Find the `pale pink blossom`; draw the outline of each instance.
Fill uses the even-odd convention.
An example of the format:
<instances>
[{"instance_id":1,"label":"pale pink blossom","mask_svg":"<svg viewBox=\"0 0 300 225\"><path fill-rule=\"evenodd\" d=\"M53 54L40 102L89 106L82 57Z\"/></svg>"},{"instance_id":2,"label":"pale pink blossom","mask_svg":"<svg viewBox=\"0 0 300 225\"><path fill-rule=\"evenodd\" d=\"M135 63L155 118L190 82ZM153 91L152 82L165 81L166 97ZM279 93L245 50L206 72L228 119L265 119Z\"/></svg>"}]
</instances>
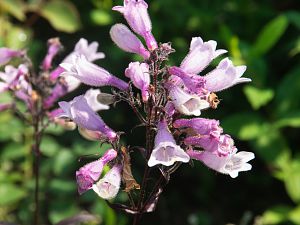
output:
<instances>
[{"instance_id":1,"label":"pale pink blossom","mask_svg":"<svg viewBox=\"0 0 300 225\"><path fill-rule=\"evenodd\" d=\"M76 173L76 179L78 186L78 190L79 194L82 194L88 190L92 188L93 184L99 179L103 169L103 167L110 161L117 157L117 152L113 149L108 149L101 158L97 160L87 164L79 169Z\"/></svg>"},{"instance_id":2,"label":"pale pink blossom","mask_svg":"<svg viewBox=\"0 0 300 225\"><path fill-rule=\"evenodd\" d=\"M53 38L48 40L48 51L44 59L42 64L42 68L45 70L49 70L52 66L52 63L53 59L58 53L61 50L62 46L58 38Z\"/></svg>"},{"instance_id":3,"label":"pale pink blossom","mask_svg":"<svg viewBox=\"0 0 300 225\"><path fill-rule=\"evenodd\" d=\"M14 50L9 48L3 47L1 48L0 49L0 66L1 66L9 62L12 58L16 57L20 57L24 56L25 52L21 50Z\"/></svg>"},{"instance_id":4,"label":"pale pink blossom","mask_svg":"<svg viewBox=\"0 0 300 225\"><path fill-rule=\"evenodd\" d=\"M248 78L243 78L241 77L244 73L246 69L246 66L233 66L232 61L227 58L224 58L219 64L216 68L205 76L205 87L208 91L215 92L221 91L239 83L248 82L252 80Z\"/></svg>"},{"instance_id":5,"label":"pale pink blossom","mask_svg":"<svg viewBox=\"0 0 300 225\"><path fill-rule=\"evenodd\" d=\"M129 78L130 78L134 85L136 87L141 90L143 102L145 102L148 100L149 96L150 74L149 76L149 65L145 63L133 62L131 63L130 63L128 67L125 71L125 75Z\"/></svg>"},{"instance_id":6,"label":"pale pink blossom","mask_svg":"<svg viewBox=\"0 0 300 225\"><path fill-rule=\"evenodd\" d=\"M236 178L237 177L239 172L251 170L252 166L248 163L247 162L255 158L255 155L251 152L242 151L237 153L237 148L235 151L228 155L223 157L217 156L217 155L207 151L200 151L188 150L187 153L192 159L195 159L201 161L207 166L212 169L220 173L227 174L231 176L232 178Z\"/></svg>"},{"instance_id":7,"label":"pale pink blossom","mask_svg":"<svg viewBox=\"0 0 300 225\"><path fill-rule=\"evenodd\" d=\"M152 167L158 164L161 164L166 166L170 166L174 164L174 163L178 161L187 163L190 159L190 158L187 154L181 147L177 145L175 140L168 128L166 121L161 121L158 125L158 130L155 139L154 148L151 154L150 158L148 162L148 167Z\"/></svg>"},{"instance_id":8,"label":"pale pink blossom","mask_svg":"<svg viewBox=\"0 0 300 225\"><path fill-rule=\"evenodd\" d=\"M151 21L148 12L148 7L147 3L143 0L124 0L124 5L122 6L117 6L113 7L113 10L120 11L118 12L122 13L127 22L132 29L134 31L145 39L147 45L150 50L155 50L153 49L157 48L157 44L151 32L152 28Z\"/></svg>"},{"instance_id":9,"label":"pale pink blossom","mask_svg":"<svg viewBox=\"0 0 300 225\"><path fill-rule=\"evenodd\" d=\"M68 76L72 76L78 79L83 83L88 85L100 87L101 86L111 86L124 90L128 89L128 85L127 83L112 75L107 71L101 67L98 66L90 62L86 59L84 55L79 55L81 56L74 56L73 59L72 63L63 63L59 65L65 69L65 71L61 75L65 77Z\"/></svg>"},{"instance_id":10,"label":"pale pink blossom","mask_svg":"<svg viewBox=\"0 0 300 225\"><path fill-rule=\"evenodd\" d=\"M77 125L83 128L93 131L98 131L102 133L104 137L108 138L109 140L113 141L117 138L117 134L110 128L106 125L100 116L94 112L90 106L88 105L87 101L83 95L76 97L71 101L69 102L59 102L59 106L63 109L64 113L60 115L67 118L69 118L74 121Z\"/></svg>"},{"instance_id":11,"label":"pale pink blossom","mask_svg":"<svg viewBox=\"0 0 300 225\"><path fill-rule=\"evenodd\" d=\"M111 199L115 198L120 189L121 179L122 165L116 164L108 171L102 179L100 179L97 183L92 186L92 188L98 195L100 197L104 199Z\"/></svg>"}]
</instances>

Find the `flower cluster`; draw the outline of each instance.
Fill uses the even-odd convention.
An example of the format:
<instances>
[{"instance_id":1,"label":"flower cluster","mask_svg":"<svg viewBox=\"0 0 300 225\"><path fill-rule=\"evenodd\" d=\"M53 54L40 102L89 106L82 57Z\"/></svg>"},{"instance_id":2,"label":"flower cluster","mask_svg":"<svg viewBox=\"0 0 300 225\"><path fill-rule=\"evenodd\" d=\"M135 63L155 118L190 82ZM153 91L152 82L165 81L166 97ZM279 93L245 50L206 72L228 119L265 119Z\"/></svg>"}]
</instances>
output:
<instances>
[{"instance_id":1,"label":"flower cluster","mask_svg":"<svg viewBox=\"0 0 300 225\"><path fill-rule=\"evenodd\" d=\"M123 14L130 28L123 24L115 24L110 31L111 37L115 44L124 51L140 55L144 59L140 61L130 62L124 73L125 77L130 78L129 82L123 81L102 68L90 62L98 56L90 56L83 53L69 55L60 66L59 71L65 70L61 74L65 81L74 80L96 87L109 86L114 88L112 95L106 94L110 99L127 102L146 129L146 145L143 152L147 162L146 167L157 167L166 178L179 167L180 163L188 163L191 159L199 160L208 167L220 173L227 174L234 178L238 176L238 172L250 170L252 166L247 162L255 157L251 152L238 152L233 140L228 134L224 134L218 120L199 117L204 109L216 109L219 103L216 93L239 83L252 81L248 78L242 78L247 66L234 66L229 58L222 59L216 67L206 74L202 73L214 59L227 52L226 50L218 49L215 41L204 41L199 37L192 38L189 51L187 55L179 66L168 66L166 62L170 54L174 51L169 43L157 44L152 32L151 22L147 10L148 6L144 0L124 0L124 6L114 6L113 9ZM92 188L101 198L108 199L115 197L122 182L127 192L140 187L131 175L129 152L126 147L120 144L120 135L107 126L94 109L96 102L90 104L84 95L75 98L69 102L58 103L63 111L59 116L70 119L79 126L82 134L90 139L109 142L113 149L108 150L101 158L82 167L76 172L79 194ZM100 176L104 165L109 162L110 170L102 179ZM140 213L147 211L146 204L136 209ZM128 179L133 179L134 186L128 187ZM146 47L142 42L134 32L144 39ZM139 90L141 94L135 92L134 87ZM101 99L102 93L97 98Z\"/></svg>"}]
</instances>

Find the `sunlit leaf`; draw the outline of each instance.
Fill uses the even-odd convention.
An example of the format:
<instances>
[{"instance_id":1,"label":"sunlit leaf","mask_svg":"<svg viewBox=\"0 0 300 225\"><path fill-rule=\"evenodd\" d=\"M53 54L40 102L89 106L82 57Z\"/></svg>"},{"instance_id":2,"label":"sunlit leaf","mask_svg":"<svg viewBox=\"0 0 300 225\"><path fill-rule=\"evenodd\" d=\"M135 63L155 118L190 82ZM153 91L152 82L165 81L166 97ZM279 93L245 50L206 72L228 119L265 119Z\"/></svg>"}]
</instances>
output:
<instances>
[{"instance_id":1,"label":"sunlit leaf","mask_svg":"<svg viewBox=\"0 0 300 225\"><path fill-rule=\"evenodd\" d=\"M274 46L284 33L288 25L288 19L283 15L281 15L272 20L267 24L265 26L259 34L255 43L252 50L252 54L255 55L262 55L266 53Z\"/></svg>"},{"instance_id":2,"label":"sunlit leaf","mask_svg":"<svg viewBox=\"0 0 300 225\"><path fill-rule=\"evenodd\" d=\"M98 9L91 11L90 15L91 19L95 24L100 25L108 25L112 23L112 19L111 14L104 10Z\"/></svg>"},{"instance_id":3,"label":"sunlit leaf","mask_svg":"<svg viewBox=\"0 0 300 225\"><path fill-rule=\"evenodd\" d=\"M244 88L244 92L253 109L255 109L256 110L265 105L269 103L268 102L272 100L274 96L274 91L271 89L259 89L253 86L249 85Z\"/></svg>"},{"instance_id":4,"label":"sunlit leaf","mask_svg":"<svg viewBox=\"0 0 300 225\"><path fill-rule=\"evenodd\" d=\"M40 10L42 16L46 18L51 24L54 28L60 31L69 32L71 33L76 31L80 28L80 24L79 15L76 9L72 3L66 0L52 0L54 1L49 1L42 7L41 12Z\"/></svg>"},{"instance_id":5,"label":"sunlit leaf","mask_svg":"<svg viewBox=\"0 0 300 225\"><path fill-rule=\"evenodd\" d=\"M1 10L3 10L9 13L15 17L16 18L22 21L25 19L24 4L25 3L21 0L1 0L0 2L0 6Z\"/></svg>"},{"instance_id":6,"label":"sunlit leaf","mask_svg":"<svg viewBox=\"0 0 300 225\"><path fill-rule=\"evenodd\" d=\"M43 154L49 157L53 156L58 153L58 152L61 148L57 143L55 139L49 136L47 136L45 135L42 140L40 149Z\"/></svg>"},{"instance_id":7,"label":"sunlit leaf","mask_svg":"<svg viewBox=\"0 0 300 225\"><path fill-rule=\"evenodd\" d=\"M24 189L21 188L23 187L19 187L13 184L5 183L1 183L0 186L0 206L4 206L17 203L20 200L26 196L26 193Z\"/></svg>"},{"instance_id":8,"label":"sunlit leaf","mask_svg":"<svg viewBox=\"0 0 300 225\"><path fill-rule=\"evenodd\" d=\"M284 181L287 192L291 198L294 202L300 203L300 163L299 159L295 159L291 162L290 167L289 167L284 171L285 177Z\"/></svg>"},{"instance_id":9,"label":"sunlit leaf","mask_svg":"<svg viewBox=\"0 0 300 225\"><path fill-rule=\"evenodd\" d=\"M290 211L290 212L288 216L290 221L291 221L296 224L300 224L300 205L297 206L297 207Z\"/></svg>"},{"instance_id":10,"label":"sunlit leaf","mask_svg":"<svg viewBox=\"0 0 300 225\"><path fill-rule=\"evenodd\" d=\"M298 111L294 112L292 112L285 115L281 118L276 121L275 126L278 127L278 128L287 126L292 127L300 127L300 112Z\"/></svg>"},{"instance_id":11,"label":"sunlit leaf","mask_svg":"<svg viewBox=\"0 0 300 225\"><path fill-rule=\"evenodd\" d=\"M284 222L288 219L288 214L291 210L291 207L284 205L277 205L279 206L275 206L270 209L269 209L263 213L262 217L260 220L261 224L269 225L278 224Z\"/></svg>"},{"instance_id":12,"label":"sunlit leaf","mask_svg":"<svg viewBox=\"0 0 300 225\"><path fill-rule=\"evenodd\" d=\"M221 121L222 126L224 129L225 133L229 133L234 136L237 137L242 140L250 140L255 138L258 137L263 130L263 126L262 122L263 120L258 114L250 113L238 113L240 114L235 114L225 118L225 119Z\"/></svg>"}]
</instances>

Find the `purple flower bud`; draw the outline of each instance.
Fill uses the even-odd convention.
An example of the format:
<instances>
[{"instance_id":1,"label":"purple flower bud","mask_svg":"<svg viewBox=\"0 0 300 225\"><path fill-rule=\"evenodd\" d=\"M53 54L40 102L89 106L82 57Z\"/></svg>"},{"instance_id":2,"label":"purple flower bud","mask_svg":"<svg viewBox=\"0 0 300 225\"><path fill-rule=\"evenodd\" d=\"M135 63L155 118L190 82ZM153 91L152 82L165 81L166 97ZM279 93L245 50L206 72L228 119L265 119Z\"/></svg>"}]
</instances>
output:
<instances>
[{"instance_id":1,"label":"purple flower bud","mask_svg":"<svg viewBox=\"0 0 300 225\"><path fill-rule=\"evenodd\" d=\"M100 59L105 58L105 54L101 52L97 52L98 46L99 46L98 42L93 42L90 44L88 44L87 40L83 38L81 38L77 43L75 46L74 50L67 56L65 58L62 62L63 63L72 63L72 59L74 55L84 55L88 61L92 62L98 59ZM50 73L50 80L55 81L64 70L61 66L58 67Z\"/></svg>"},{"instance_id":2,"label":"purple flower bud","mask_svg":"<svg viewBox=\"0 0 300 225\"><path fill-rule=\"evenodd\" d=\"M124 6L117 6L113 7L113 10L118 11L123 14L127 22L132 29L134 31L138 34L142 36L145 40L149 49L153 51L156 47L157 49L157 44L152 34L151 33L152 27L150 18L147 10L148 6L146 2L143 0L124 0Z\"/></svg>"},{"instance_id":3,"label":"purple flower bud","mask_svg":"<svg viewBox=\"0 0 300 225\"><path fill-rule=\"evenodd\" d=\"M219 64L216 68L204 77L206 82L205 84L205 88L211 92L215 92L223 90L232 86L236 84L245 82L249 82L252 80L248 78L241 78L246 69L246 66L233 66L232 61L227 58L224 58Z\"/></svg>"},{"instance_id":4,"label":"purple flower bud","mask_svg":"<svg viewBox=\"0 0 300 225\"><path fill-rule=\"evenodd\" d=\"M128 27L122 24L115 24L111 29L110 31L110 35L113 41L118 47L127 52L134 53L141 55L144 59L149 59L150 55L149 51L145 49L144 45L142 43L128 28Z\"/></svg>"},{"instance_id":5,"label":"purple flower bud","mask_svg":"<svg viewBox=\"0 0 300 225\"><path fill-rule=\"evenodd\" d=\"M185 115L193 115L198 116L201 114L201 110L209 107L209 103L205 100L201 99L198 95L192 94L190 94L186 92L180 87L173 85L169 88L169 95L176 109L181 113Z\"/></svg>"},{"instance_id":6,"label":"purple flower bud","mask_svg":"<svg viewBox=\"0 0 300 225\"><path fill-rule=\"evenodd\" d=\"M192 159L195 159L201 161L207 166L212 169L218 172L225 174L229 174L232 178L236 178L237 177L239 172L251 170L252 166L248 163L247 162L255 158L254 154L251 152L247 152L243 151L236 153L238 149L234 149L236 150L229 155L224 157L220 157L210 152L204 151L200 151L188 150L187 153Z\"/></svg>"},{"instance_id":7,"label":"purple flower bud","mask_svg":"<svg viewBox=\"0 0 300 225\"><path fill-rule=\"evenodd\" d=\"M102 172L104 165L105 165L110 161L117 157L117 152L113 149L108 149L100 159L92 162L82 167L77 171L76 172L76 179L78 186L78 190L79 194L82 194L93 187L94 182L98 180Z\"/></svg>"},{"instance_id":8,"label":"purple flower bud","mask_svg":"<svg viewBox=\"0 0 300 225\"><path fill-rule=\"evenodd\" d=\"M180 68L185 72L189 74L197 74L199 73L210 64L211 61L218 56L227 52L226 50L216 50L217 43L216 42L211 40L207 42L203 42L203 40L199 37L193 37L190 46L190 50L188 54L182 62Z\"/></svg>"},{"instance_id":9,"label":"purple flower bud","mask_svg":"<svg viewBox=\"0 0 300 225\"><path fill-rule=\"evenodd\" d=\"M116 165L115 165L106 173L104 177L97 182L97 183L92 186L93 189L99 196L100 197L104 199L110 199L115 198L120 189L121 179L122 166L118 164Z\"/></svg>"},{"instance_id":10,"label":"purple flower bud","mask_svg":"<svg viewBox=\"0 0 300 225\"><path fill-rule=\"evenodd\" d=\"M53 59L55 57L62 47L62 46L58 38L53 38L48 40L48 50L47 54L44 59L42 64L42 68L45 70L49 70L51 68Z\"/></svg>"},{"instance_id":11,"label":"purple flower bud","mask_svg":"<svg viewBox=\"0 0 300 225\"><path fill-rule=\"evenodd\" d=\"M150 80L149 69L149 65L145 63L133 62L131 63L130 63L128 67L125 71L125 75L130 78L134 85L136 87L141 90L143 102L145 102L148 100L149 96L149 90Z\"/></svg>"},{"instance_id":12,"label":"purple flower bud","mask_svg":"<svg viewBox=\"0 0 300 225\"><path fill-rule=\"evenodd\" d=\"M1 66L9 62L12 58L17 57L21 57L26 53L23 51L10 49L8 48L3 47L1 48L0 49L0 66Z\"/></svg>"},{"instance_id":13,"label":"purple flower bud","mask_svg":"<svg viewBox=\"0 0 300 225\"><path fill-rule=\"evenodd\" d=\"M177 161L186 162L184 163L189 162L190 158L187 154L180 146L176 145L175 139L173 137L168 128L166 121L161 121L158 125L158 131L155 138L155 145L148 162L148 166L151 167L160 164L167 166L171 166L172 165Z\"/></svg>"},{"instance_id":14,"label":"purple flower bud","mask_svg":"<svg viewBox=\"0 0 300 225\"><path fill-rule=\"evenodd\" d=\"M88 104L87 101L83 95L76 97L71 101L69 102L59 102L59 106L63 109L65 116L71 119L79 126L86 129L93 131L98 131L102 133L104 137L107 137L110 141L114 141L117 137L117 135L112 129L107 126L98 114L96 114Z\"/></svg>"},{"instance_id":15,"label":"purple flower bud","mask_svg":"<svg viewBox=\"0 0 300 225\"><path fill-rule=\"evenodd\" d=\"M190 127L191 128L198 134L203 135L211 135L215 137L219 137L223 130L219 125L219 121L211 119L199 118L193 118L191 119L179 119L174 122L173 125L176 128Z\"/></svg>"},{"instance_id":16,"label":"purple flower bud","mask_svg":"<svg viewBox=\"0 0 300 225\"><path fill-rule=\"evenodd\" d=\"M79 56L74 56L73 58L73 62L71 63L63 63L59 65L64 68L66 71L61 75L64 76L72 76L76 78L82 82L82 83L93 86L113 86L122 90L124 90L128 89L128 85L127 83L112 75L109 72L102 68L94 64L89 62L83 55Z\"/></svg>"},{"instance_id":17,"label":"purple flower bud","mask_svg":"<svg viewBox=\"0 0 300 225\"><path fill-rule=\"evenodd\" d=\"M187 137L183 142L187 145L194 145L202 147L204 150L210 152L219 156L226 156L232 154L232 152L236 151L236 147L234 146L234 142L232 138L228 135L227 134L218 136L213 135L209 134L211 135L195 136Z\"/></svg>"}]
</instances>

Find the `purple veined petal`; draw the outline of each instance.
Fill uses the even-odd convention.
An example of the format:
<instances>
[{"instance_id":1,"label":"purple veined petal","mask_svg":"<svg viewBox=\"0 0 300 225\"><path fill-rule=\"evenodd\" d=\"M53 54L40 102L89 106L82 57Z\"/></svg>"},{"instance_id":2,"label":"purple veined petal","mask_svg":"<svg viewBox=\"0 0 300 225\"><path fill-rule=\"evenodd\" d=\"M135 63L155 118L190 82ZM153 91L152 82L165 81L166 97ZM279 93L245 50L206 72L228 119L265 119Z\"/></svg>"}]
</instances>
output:
<instances>
[{"instance_id":1,"label":"purple veined petal","mask_svg":"<svg viewBox=\"0 0 300 225\"><path fill-rule=\"evenodd\" d=\"M101 93L99 89L90 89L85 93L84 97L86 98L88 105L94 110L92 111L108 110L109 108L109 106L101 103L97 100L97 96Z\"/></svg>"},{"instance_id":2,"label":"purple veined petal","mask_svg":"<svg viewBox=\"0 0 300 225\"><path fill-rule=\"evenodd\" d=\"M172 117L176 111L174 104L170 101L168 101L165 106L164 110L167 116Z\"/></svg>"},{"instance_id":3,"label":"purple veined petal","mask_svg":"<svg viewBox=\"0 0 300 225\"><path fill-rule=\"evenodd\" d=\"M136 87L141 90L143 102L146 102L148 99L149 95L149 91L148 91L150 83L149 66L149 65L145 63L133 62L129 64L128 68L126 68L125 73L125 75L129 78L130 78L134 85Z\"/></svg>"},{"instance_id":4,"label":"purple veined petal","mask_svg":"<svg viewBox=\"0 0 300 225\"><path fill-rule=\"evenodd\" d=\"M202 100L199 96L191 94L189 94L177 86L174 86L169 89L169 94L172 101L176 109L181 113L185 115L192 115L199 116L201 113L201 109L205 109L210 107L209 103L205 100Z\"/></svg>"},{"instance_id":5,"label":"purple veined petal","mask_svg":"<svg viewBox=\"0 0 300 225\"><path fill-rule=\"evenodd\" d=\"M117 152L113 149L108 149L101 158L97 160L87 164L82 167L77 171L76 172L76 179L78 186L78 190L79 194L82 194L88 190L91 189L95 181L99 179L102 172L103 168L108 162L112 160L117 156Z\"/></svg>"},{"instance_id":6,"label":"purple veined petal","mask_svg":"<svg viewBox=\"0 0 300 225\"><path fill-rule=\"evenodd\" d=\"M97 183L92 186L92 188L98 195L100 197L104 199L111 199L115 198L119 191L121 182L121 178L122 166L118 164L114 166L105 174L105 176L101 179L97 182Z\"/></svg>"},{"instance_id":7,"label":"purple veined petal","mask_svg":"<svg viewBox=\"0 0 300 225\"><path fill-rule=\"evenodd\" d=\"M82 82L83 83L88 85L100 87L101 86L111 86L124 90L128 89L128 84L120 79L110 74L109 72L102 68L92 63L88 62L86 58L82 55L78 56L74 56L73 58L73 62L71 63L63 63L59 65L65 69L65 71L60 75L65 77L68 76L72 76L76 78Z\"/></svg>"},{"instance_id":8,"label":"purple veined petal","mask_svg":"<svg viewBox=\"0 0 300 225\"><path fill-rule=\"evenodd\" d=\"M221 157L223 156L227 156L231 154L236 151L236 147L234 146L234 142L232 138L228 135L227 134L219 135L220 136L213 134L215 133L211 133L208 135L203 135L193 136L185 138L184 143L187 145L192 145L202 147L205 151L210 152L217 155Z\"/></svg>"},{"instance_id":9,"label":"purple veined petal","mask_svg":"<svg viewBox=\"0 0 300 225\"><path fill-rule=\"evenodd\" d=\"M197 94L198 95L202 95L205 85L205 79L201 76L194 74L188 74L184 72L181 68L175 66L168 68L168 72L173 75L180 77L180 78L183 82L185 86L189 91L191 93Z\"/></svg>"},{"instance_id":10,"label":"purple veined petal","mask_svg":"<svg viewBox=\"0 0 300 225\"><path fill-rule=\"evenodd\" d=\"M127 52L134 53L141 55L144 59L149 59L150 55L149 51L145 49L144 45L142 43L128 28L128 27L122 24L115 24L115 25L111 27L110 34L111 37L113 41L118 47Z\"/></svg>"},{"instance_id":11,"label":"purple veined petal","mask_svg":"<svg viewBox=\"0 0 300 225\"><path fill-rule=\"evenodd\" d=\"M53 59L58 53L61 50L62 46L58 38L52 38L48 40L48 51L44 59L42 64L42 68L45 70L49 70L52 66L52 63Z\"/></svg>"},{"instance_id":12,"label":"purple veined petal","mask_svg":"<svg viewBox=\"0 0 300 225\"><path fill-rule=\"evenodd\" d=\"M210 64L212 60L222 54L226 53L227 51L222 49L218 50L216 50L217 43L216 42L212 40L205 42L199 37L197 37L192 39L190 46L190 50L188 54L182 62L180 67L187 73L190 74L198 74Z\"/></svg>"},{"instance_id":13,"label":"purple veined petal","mask_svg":"<svg viewBox=\"0 0 300 225\"><path fill-rule=\"evenodd\" d=\"M59 102L59 105L68 116L71 119L79 126L88 130L94 131L98 131L104 134L109 140L113 141L117 138L117 134L110 128L106 125L99 115L95 113L92 109L88 104L87 101L83 95L76 97L71 101L69 102Z\"/></svg>"},{"instance_id":14,"label":"purple veined petal","mask_svg":"<svg viewBox=\"0 0 300 225\"><path fill-rule=\"evenodd\" d=\"M204 77L206 81L205 88L210 91L212 92L216 92L221 91L230 87L236 84L244 82L249 82L252 80L248 78L241 78L246 69L246 66L233 66L232 62L228 58L224 58L219 64L216 69L215 69L208 74Z\"/></svg>"},{"instance_id":15,"label":"purple veined petal","mask_svg":"<svg viewBox=\"0 0 300 225\"><path fill-rule=\"evenodd\" d=\"M221 173L230 175L233 179L237 177L239 172L251 170L252 166L248 163L247 162L255 158L254 154L251 152L245 152L243 151L236 153L236 151L232 153L232 154L225 157L220 157L210 152L202 151L202 152L190 150L187 151L187 152L191 158L201 161L207 166L212 169L216 171Z\"/></svg>"},{"instance_id":16,"label":"purple veined petal","mask_svg":"<svg viewBox=\"0 0 300 225\"><path fill-rule=\"evenodd\" d=\"M3 47L1 48L0 49L0 66L1 66L9 62L12 58L16 57L20 57L24 56L25 52L21 50L15 50L4 47Z\"/></svg>"},{"instance_id":17,"label":"purple veined petal","mask_svg":"<svg viewBox=\"0 0 300 225\"><path fill-rule=\"evenodd\" d=\"M173 125L175 128L179 128L188 127L193 129L197 134L204 135L211 135L215 137L219 137L223 130L219 125L219 120L200 118L193 118L191 119L179 119L174 122Z\"/></svg>"},{"instance_id":18,"label":"purple veined petal","mask_svg":"<svg viewBox=\"0 0 300 225\"><path fill-rule=\"evenodd\" d=\"M175 139L174 138L168 129L168 127L166 121L161 121L158 125L158 131L155 138L155 145L148 162L148 167L152 167L158 164L163 164L161 165L169 166L173 165L176 161L185 162L189 162L190 158L187 154L180 146L176 145Z\"/></svg>"}]
</instances>

